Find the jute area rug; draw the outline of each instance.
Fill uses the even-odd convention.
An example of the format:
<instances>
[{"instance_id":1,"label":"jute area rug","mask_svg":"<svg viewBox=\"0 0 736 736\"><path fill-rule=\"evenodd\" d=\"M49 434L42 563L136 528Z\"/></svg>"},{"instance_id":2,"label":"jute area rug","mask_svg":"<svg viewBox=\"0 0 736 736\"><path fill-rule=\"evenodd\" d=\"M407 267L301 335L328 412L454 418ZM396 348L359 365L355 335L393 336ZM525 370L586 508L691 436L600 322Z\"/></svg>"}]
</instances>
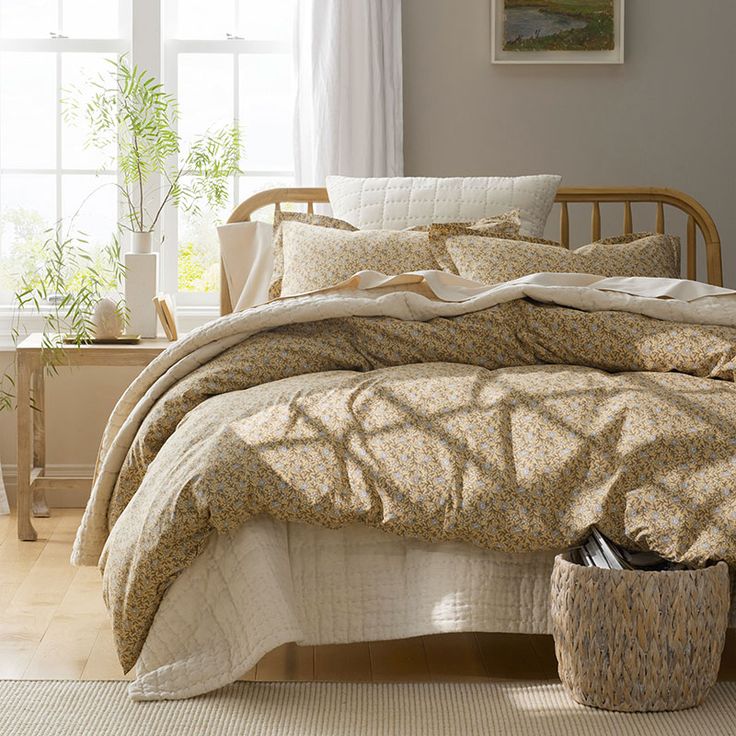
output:
<instances>
[{"instance_id":1,"label":"jute area rug","mask_svg":"<svg viewBox=\"0 0 736 736\"><path fill-rule=\"evenodd\" d=\"M126 682L29 681L0 681L0 735L5 736L96 736L221 735L296 736L358 734L373 736L468 736L479 734L514 736L730 736L736 734L736 683L718 683L704 704L693 710L655 714L615 714L576 705L558 683L402 684L260 683L240 682L207 695L184 701L154 702L131 702L126 695Z\"/></svg>"}]
</instances>

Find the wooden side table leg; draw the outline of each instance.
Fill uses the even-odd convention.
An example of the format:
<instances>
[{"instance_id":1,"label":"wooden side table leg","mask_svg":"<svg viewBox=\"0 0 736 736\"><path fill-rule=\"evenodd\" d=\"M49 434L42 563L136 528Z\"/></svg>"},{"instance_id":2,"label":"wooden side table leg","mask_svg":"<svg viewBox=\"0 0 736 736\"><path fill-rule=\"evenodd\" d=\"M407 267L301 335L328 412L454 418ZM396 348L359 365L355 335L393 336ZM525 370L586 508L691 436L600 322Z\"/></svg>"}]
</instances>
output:
<instances>
[{"instance_id":1,"label":"wooden side table leg","mask_svg":"<svg viewBox=\"0 0 736 736\"><path fill-rule=\"evenodd\" d=\"M45 405L45 379L43 366L36 366L33 375L33 395L34 407L32 419L33 423L33 468L41 468L40 476L45 475L46 456L45 423L46 414ZM42 489L33 488L32 511L34 517L46 517L50 515L45 493Z\"/></svg>"},{"instance_id":2,"label":"wooden side table leg","mask_svg":"<svg viewBox=\"0 0 736 736\"><path fill-rule=\"evenodd\" d=\"M31 521L31 507L32 503L31 474L33 423L31 404L31 388L32 366L29 359L24 355L22 351L18 351L16 365L17 411L17 526L18 538L25 541L35 541L38 537Z\"/></svg>"}]
</instances>

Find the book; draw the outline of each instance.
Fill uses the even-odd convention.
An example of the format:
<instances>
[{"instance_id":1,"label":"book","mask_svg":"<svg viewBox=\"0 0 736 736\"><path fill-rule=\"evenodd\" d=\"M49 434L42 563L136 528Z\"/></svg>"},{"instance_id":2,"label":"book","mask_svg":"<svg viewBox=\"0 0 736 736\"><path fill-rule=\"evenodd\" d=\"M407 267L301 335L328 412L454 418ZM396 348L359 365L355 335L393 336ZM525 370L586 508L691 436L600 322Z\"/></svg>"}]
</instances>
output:
<instances>
[{"instance_id":1,"label":"book","mask_svg":"<svg viewBox=\"0 0 736 736\"><path fill-rule=\"evenodd\" d=\"M607 562L610 569L628 569L631 567L620 556L618 547L609 540L594 526L591 530L592 534L592 539L596 542Z\"/></svg>"},{"instance_id":2,"label":"book","mask_svg":"<svg viewBox=\"0 0 736 736\"><path fill-rule=\"evenodd\" d=\"M159 320L161 323L168 340L175 341L178 339L178 332L176 323L175 312L172 298L167 294L159 293L153 300Z\"/></svg>"},{"instance_id":3,"label":"book","mask_svg":"<svg viewBox=\"0 0 736 736\"><path fill-rule=\"evenodd\" d=\"M659 568L669 562L654 551L642 551L636 552L627 550L622 548L620 551L627 563L636 568Z\"/></svg>"},{"instance_id":4,"label":"book","mask_svg":"<svg viewBox=\"0 0 736 736\"><path fill-rule=\"evenodd\" d=\"M686 565L673 562L652 551L630 551L614 543L593 526L589 537L576 549L578 563L585 566L616 570L630 570L653 571L690 569Z\"/></svg>"},{"instance_id":5,"label":"book","mask_svg":"<svg viewBox=\"0 0 736 736\"><path fill-rule=\"evenodd\" d=\"M595 567L607 569L611 569L611 565L594 537L592 536L584 543L583 547L591 558Z\"/></svg>"}]
</instances>

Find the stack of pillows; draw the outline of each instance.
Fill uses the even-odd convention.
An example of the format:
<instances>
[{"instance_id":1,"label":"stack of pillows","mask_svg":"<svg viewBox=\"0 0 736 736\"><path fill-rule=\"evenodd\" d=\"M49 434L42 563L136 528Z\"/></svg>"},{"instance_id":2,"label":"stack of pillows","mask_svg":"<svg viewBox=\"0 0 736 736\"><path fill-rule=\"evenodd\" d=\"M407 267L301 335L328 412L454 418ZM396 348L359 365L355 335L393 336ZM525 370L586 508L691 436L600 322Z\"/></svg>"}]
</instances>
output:
<instances>
[{"instance_id":1,"label":"stack of pillows","mask_svg":"<svg viewBox=\"0 0 736 736\"><path fill-rule=\"evenodd\" d=\"M677 237L651 233L640 233L597 241L573 251L541 237L561 178L554 176L468 179L425 179L417 178L361 179L329 176L327 185L334 217L296 212L277 212L274 224L273 271L268 291L268 299L299 294L333 286L366 269L391 274L422 270L443 270L480 283L494 284L538 272L590 273L607 276L680 277L680 245Z\"/></svg>"}]
</instances>

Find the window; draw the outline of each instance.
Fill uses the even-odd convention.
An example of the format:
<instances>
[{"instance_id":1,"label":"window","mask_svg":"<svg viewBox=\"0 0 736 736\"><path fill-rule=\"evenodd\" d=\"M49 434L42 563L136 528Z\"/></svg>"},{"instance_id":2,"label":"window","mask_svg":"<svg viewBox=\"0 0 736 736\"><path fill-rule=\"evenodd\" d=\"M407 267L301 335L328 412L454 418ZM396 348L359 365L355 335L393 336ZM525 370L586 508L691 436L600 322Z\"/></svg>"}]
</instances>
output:
<instances>
[{"instance_id":1,"label":"window","mask_svg":"<svg viewBox=\"0 0 736 736\"><path fill-rule=\"evenodd\" d=\"M104 154L84 147L85 130L64 122L61 99L65 90L104 69L107 59L131 52L132 60L163 79L167 89L178 97L180 108L179 131L185 141L210 129L235 122L243 129L242 174L231 178L231 202L220 212L205 212L196 217L170 207L165 213L159 235L164 241L160 257L162 289L176 295L179 306L199 307L217 304L219 273L216 226L236 203L263 188L288 185L293 182L292 132L293 100L291 41L294 0L0 0L0 305L10 305L19 274L33 269L41 254L48 229L74 216L74 229L86 234L89 248L96 249L110 242L120 210L114 185L117 177L114 150Z\"/></svg>"},{"instance_id":2,"label":"window","mask_svg":"<svg viewBox=\"0 0 736 736\"><path fill-rule=\"evenodd\" d=\"M215 226L226 219L228 212L236 203L265 188L293 184L292 124L293 102L291 43L293 0L271 0L264 2L249 0L168 0L164 17L164 77L167 87L177 95L180 106L179 132L185 142L210 128L236 122L243 132L243 155L240 167L242 174L231 179L231 202L223 212L208 212L197 217L171 208L164 222L166 240L176 242L178 253L176 273L167 273L167 291L178 292L178 304L215 303L219 280L218 242Z\"/></svg>"},{"instance_id":3,"label":"window","mask_svg":"<svg viewBox=\"0 0 736 736\"><path fill-rule=\"evenodd\" d=\"M124 41L126 21L118 1L72 0L0 0L0 304L9 304L21 273L33 272L49 231L62 217L67 224L73 219L75 230L85 233L90 249L97 249L109 241L117 219L117 200L115 189L114 150L105 154L85 149L83 131L63 123L61 98L63 90L102 69L106 59L125 51L127 45Z\"/></svg>"}]
</instances>

